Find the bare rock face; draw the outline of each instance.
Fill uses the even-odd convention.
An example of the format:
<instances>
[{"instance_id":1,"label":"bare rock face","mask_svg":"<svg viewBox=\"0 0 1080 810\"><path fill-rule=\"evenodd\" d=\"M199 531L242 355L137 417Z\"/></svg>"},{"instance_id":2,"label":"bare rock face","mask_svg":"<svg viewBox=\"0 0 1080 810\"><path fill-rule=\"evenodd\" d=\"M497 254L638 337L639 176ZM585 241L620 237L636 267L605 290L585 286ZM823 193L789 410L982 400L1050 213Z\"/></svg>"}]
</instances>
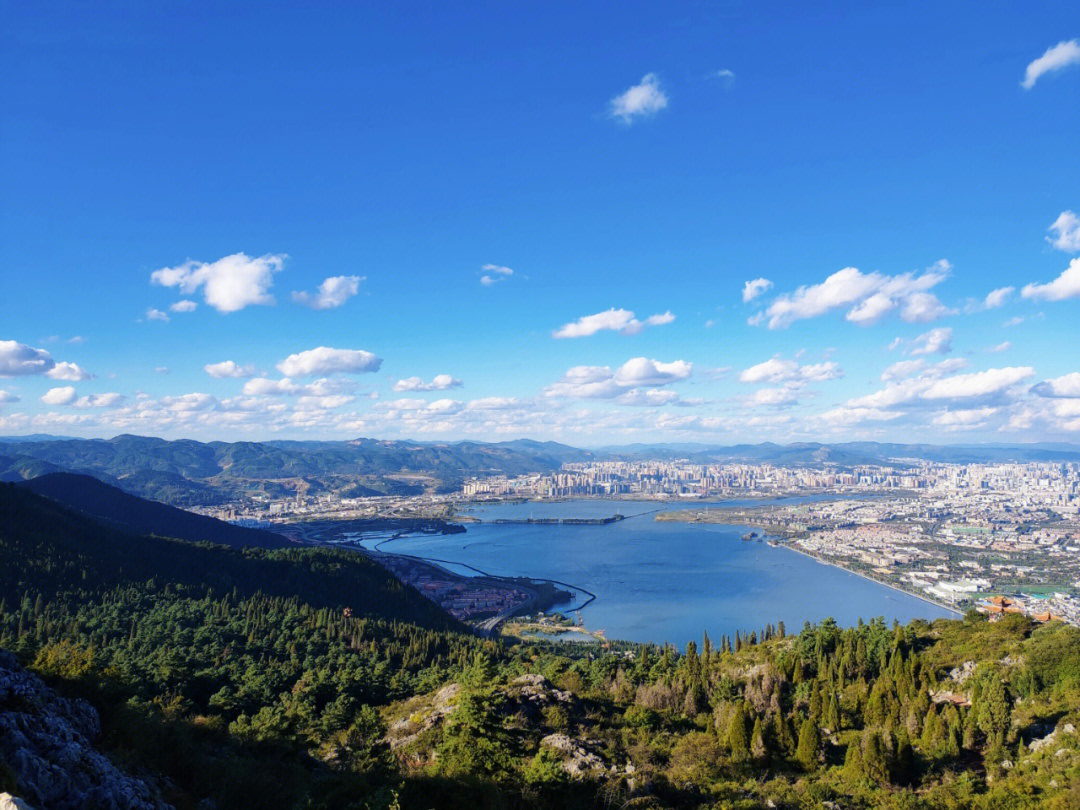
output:
<instances>
[{"instance_id":1,"label":"bare rock face","mask_svg":"<svg viewBox=\"0 0 1080 810\"><path fill-rule=\"evenodd\" d=\"M0 810L34 810L31 806L22 800L13 796L8 793L4 792L0 794Z\"/></svg>"},{"instance_id":2,"label":"bare rock face","mask_svg":"<svg viewBox=\"0 0 1080 810\"><path fill-rule=\"evenodd\" d=\"M91 807L103 810L166 810L169 806L161 802L147 784L122 772L105 756L96 750L90 742L100 734L100 722L96 711L85 701L60 698L36 676L21 668L12 654L0 650L0 759L14 772L23 808L29 806L42 810L80 810ZM9 807L20 808L19 804L10 803Z\"/></svg>"},{"instance_id":3,"label":"bare rock face","mask_svg":"<svg viewBox=\"0 0 1080 810\"><path fill-rule=\"evenodd\" d=\"M603 770L605 766L603 760L597 755L586 748L584 741L574 739L564 734L551 734L541 739L541 746L549 748L565 756L562 766L565 771L572 776L582 776L591 772Z\"/></svg>"}]
</instances>

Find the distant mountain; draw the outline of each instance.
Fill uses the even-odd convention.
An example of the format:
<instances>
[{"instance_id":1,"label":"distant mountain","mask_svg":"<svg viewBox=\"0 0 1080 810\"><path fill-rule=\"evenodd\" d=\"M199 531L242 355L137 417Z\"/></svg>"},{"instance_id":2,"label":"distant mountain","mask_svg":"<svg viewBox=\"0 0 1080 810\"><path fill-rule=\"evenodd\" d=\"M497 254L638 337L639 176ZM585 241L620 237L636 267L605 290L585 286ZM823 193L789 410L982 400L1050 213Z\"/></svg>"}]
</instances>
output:
<instances>
[{"instance_id":1,"label":"distant mountain","mask_svg":"<svg viewBox=\"0 0 1080 810\"><path fill-rule=\"evenodd\" d=\"M438 491L456 491L465 477L495 474L515 475L555 470L568 461L585 461L594 457L593 453L557 443L522 440L498 443L386 441L366 438L337 442L203 442L123 435L110 439L65 439L6 443L2 453L13 460L0 470L10 481L60 470L88 473L139 496L183 506L214 504L246 491L282 498L298 490L346 490L362 494L417 494L430 487ZM19 458L33 459L48 466L35 467ZM265 482L280 482L280 486L268 486Z\"/></svg>"},{"instance_id":2,"label":"distant mountain","mask_svg":"<svg viewBox=\"0 0 1080 810\"><path fill-rule=\"evenodd\" d=\"M915 459L943 463L978 463L1015 462L1080 462L1080 446L1065 444L1000 445L964 445L894 444L871 442L850 442L830 444L810 442L785 444L766 443L725 446L714 446L699 444L641 444L603 447L596 450L597 456L625 460L658 459L685 459L698 463L767 463L790 466L812 466L826 464L844 467L862 464L888 464L901 463Z\"/></svg>"},{"instance_id":3,"label":"distant mountain","mask_svg":"<svg viewBox=\"0 0 1080 810\"><path fill-rule=\"evenodd\" d=\"M19 483L20 487L29 490L131 534L160 536L200 542L204 541L237 547L254 546L265 548L282 548L295 546L285 538L268 531L241 527L159 503L142 499L88 476L68 473L50 473Z\"/></svg>"},{"instance_id":4,"label":"distant mountain","mask_svg":"<svg viewBox=\"0 0 1080 810\"><path fill-rule=\"evenodd\" d=\"M26 434L19 436L0 436L0 444L26 442L30 441L37 442L45 441L68 440L74 437L61 436L49 434Z\"/></svg>"}]
</instances>

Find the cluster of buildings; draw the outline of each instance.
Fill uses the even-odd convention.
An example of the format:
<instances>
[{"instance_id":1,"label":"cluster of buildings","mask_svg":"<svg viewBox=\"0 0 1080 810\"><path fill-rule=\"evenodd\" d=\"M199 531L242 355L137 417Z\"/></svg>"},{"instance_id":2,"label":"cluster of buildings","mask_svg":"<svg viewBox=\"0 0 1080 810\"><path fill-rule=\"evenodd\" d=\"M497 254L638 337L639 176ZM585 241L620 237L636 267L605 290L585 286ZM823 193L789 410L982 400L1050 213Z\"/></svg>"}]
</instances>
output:
<instances>
[{"instance_id":1,"label":"cluster of buildings","mask_svg":"<svg viewBox=\"0 0 1080 810\"><path fill-rule=\"evenodd\" d=\"M902 490L939 494L956 493L1011 492L1017 496L1016 507L1051 506L1064 514L1080 515L1080 463L1056 463L949 464L914 460L887 465L858 465L848 468L826 466L815 468L743 463L705 464L678 461L600 461L566 464L557 472L514 477L496 476L469 479L463 486L462 495L467 498L500 497L554 498L611 496L705 498L739 495L770 495L820 491L884 492Z\"/></svg>"},{"instance_id":2,"label":"cluster of buildings","mask_svg":"<svg viewBox=\"0 0 1080 810\"><path fill-rule=\"evenodd\" d=\"M1018 497L1015 493L979 488L969 491L907 493L890 497L830 500L791 506L758 507L741 515L787 537L792 548L867 574L882 581L922 595L937 602L962 609L982 604L990 594L1012 594L1012 604L1025 606L1022 612L1037 617L1045 613L1080 625L1080 522L1069 509L1042 499Z\"/></svg>"}]
</instances>

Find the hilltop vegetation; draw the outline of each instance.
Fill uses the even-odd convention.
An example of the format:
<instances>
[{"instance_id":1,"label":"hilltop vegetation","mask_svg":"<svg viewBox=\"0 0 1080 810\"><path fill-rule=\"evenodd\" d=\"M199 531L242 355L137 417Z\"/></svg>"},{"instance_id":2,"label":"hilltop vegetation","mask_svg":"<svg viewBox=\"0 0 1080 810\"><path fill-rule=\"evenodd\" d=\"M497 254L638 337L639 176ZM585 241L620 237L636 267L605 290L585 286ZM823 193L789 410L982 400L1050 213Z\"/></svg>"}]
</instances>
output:
<instances>
[{"instance_id":1,"label":"hilltop vegetation","mask_svg":"<svg viewBox=\"0 0 1080 810\"><path fill-rule=\"evenodd\" d=\"M1038 627L1020 615L991 624L979 616L892 628L877 620L843 630L830 621L789 636L781 627L673 648L529 644L477 638L358 554L317 549L246 550L124 534L19 488L2 484L0 498L0 647L10 649L59 690L89 698L103 715L103 745L119 764L148 779L179 809L210 799L219 807L390 808L601 808L822 807L969 808L1077 807L1080 794L1080 630L1056 623Z\"/></svg>"}]
</instances>

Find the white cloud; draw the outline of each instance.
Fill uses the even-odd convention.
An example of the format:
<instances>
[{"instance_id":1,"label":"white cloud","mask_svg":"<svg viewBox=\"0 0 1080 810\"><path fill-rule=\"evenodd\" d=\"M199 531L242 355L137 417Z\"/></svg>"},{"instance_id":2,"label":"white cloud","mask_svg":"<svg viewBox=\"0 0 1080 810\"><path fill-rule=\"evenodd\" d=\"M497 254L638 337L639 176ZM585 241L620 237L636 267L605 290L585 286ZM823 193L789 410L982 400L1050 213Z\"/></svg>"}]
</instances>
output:
<instances>
[{"instance_id":1,"label":"white cloud","mask_svg":"<svg viewBox=\"0 0 1080 810\"><path fill-rule=\"evenodd\" d=\"M946 354L952 350L953 328L945 327L931 330L919 336L914 340L915 346L909 353L913 356L923 356L933 354Z\"/></svg>"},{"instance_id":2,"label":"white cloud","mask_svg":"<svg viewBox=\"0 0 1080 810\"><path fill-rule=\"evenodd\" d=\"M1026 89L1032 89L1038 78L1047 73L1057 71L1072 65L1080 64L1080 40L1074 38L1073 40L1063 41L1048 49L1042 56L1027 65L1024 81L1020 85Z\"/></svg>"},{"instance_id":3,"label":"white cloud","mask_svg":"<svg viewBox=\"0 0 1080 810\"><path fill-rule=\"evenodd\" d=\"M349 395L337 394L338 395L318 396L302 396L298 398L296 405L297 410L330 410L338 408L350 403L355 400L355 397Z\"/></svg>"},{"instance_id":4,"label":"white cloud","mask_svg":"<svg viewBox=\"0 0 1080 810\"><path fill-rule=\"evenodd\" d=\"M732 70L728 69L719 69L713 75L714 77L721 80L726 87L730 88L734 84L736 76Z\"/></svg>"},{"instance_id":5,"label":"white cloud","mask_svg":"<svg viewBox=\"0 0 1080 810\"><path fill-rule=\"evenodd\" d=\"M798 385L787 385L782 387L772 388L763 388L758 390L744 400L745 404L751 407L764 406L782 406L796 404L802 388Z\"/></svg>"},{"instance_id":6,"label":"white cloud","mask_svg":"<svg viewBox=\"0 0 1080 810\"><path fill-rule=\"evenodd\" d=\"M473 400L468 403L467 408L471 410L485 411L490 410L506 410L519 407L523 404L520 399L513 397L487 397Z\"/></svg>"},{"instance_id":7,"label":"white cloud","mask_svg":"<svg viewBox=\"0 0 1080 810\"><path fill-rule=\"evenodd\" d=\"M1021 324L1025 321L1025 317L1021 316L1014 316L1003 322L1003 327L1011 327L1016 326Z\"/></svg>"},{"instance_id":8,"label":"white cloud","mask_svg":"<svg viewBox=\"0 0 1080 810\"><path fill-rule=\"evenodd\" d=\"M553 331L552 336L557 339L574 338L594 335L601 331L617 331L624 335L636 335L647 327L671 323L676 318L670 311L650 316L643 322L636 319L633 311L612 308L606 311L582 317L574 322L568 323Z\"/></svg>"},{"instance_id":9,"label":"white cloud","mask_svg":"<svg viewBox=\"0 0 1080 810\"><path fill-rule=\"evenodd\" d=\"M92 379L93 375L74 363L66 362L59 362L46 372L44 375L52 379L67 381L82 381Z\"/></svg>"},{"instance_id":10,"label":"white cloud","mask_svg":"<svg viewBox=\"0 0 1080 810\"><path fill-rule=\"evenodd\" d=\"M653 72L644 76L639 84L632 87L612 100L610 104L610 115L626 124L630 124L637 118L650 116L667 106L668 100L660 85L658 77Z\"/></svg>"},{"instance_id":11,"label":"white cloud","mask_svg":"<svg viewBox=\"0 0 1080 810\"><path fill-rule=\"evenodd\" d=\"M947 261L941 260L918 276L913 272L891 276L875 272L865 274L853 267L845 268L831 275L822 283L798 288L795 292L778 296L765 311L770 329L784 328L801 319L817 317L840 308L850 307L846 319L860 325L868 325L877 321L885 314L899 306L902 319L911 322L924 322L953 312L927 291L948 278L951 266Z\"/></svg>"},{"instance_id":12,"label":"white cloud","mask_svg":"<svg viewBox=\"0 0 1080 810\"><path fill-rule=\"evenodd\" d=\"M258 396L296 394L300 387L288 378L276 380L261 377L247 381L243 387L243 394L247 396Z\"/></svg>"},{"instance_id":13,"label":"white cloud","mask_svg":"<svg viewBox=\"0 0 1080 810\"><path fill-rule=\"evenodd\" d=\"M932 293L917 292L910 295L904 300L904 304L900 314L902 319L910 323L927 323L938 319L947 315L956 314L957 310L946 306Z\"/></svg>"},{"instance_id":14,"label":"white cloud","mask_svg":"<svg viewBox=\"0 0 1080 810\"><path fill-rule=\"evenodd\" d=\"M491 286L512 276L515 272L510 267L502 266L488 263L482 266L484 273L480 279L480 283L485 286Z\"/></svg>"},{"instance_id":15,"label":"white cloud","mask_svg":"<svg viewBox=\"0 0 1080 810\"><path fill-rule=\"evenodd\" d=\"M198 305L196 302L189 300L182 300L172 304L169 308L171 312L178 313L189 313L194 311Z\"/></svg>"},{"instance_id":16,"label":"white cloud","mask_svg":"<svg viewBox=\"0 0 1080 810\"><path fill-rule=\"evenodd\" d=\"M822 413L818 418L822 421L834 427L847 426L869 421L874 422L881 422L894 420L905 415L903 412L886 410L872 407L843 406Z\"/></svg>"},{"instance_id":17,"label":"white cloud","mask_svg":"<svg viewBox=\"0 0 1080 810\"><path fill-rule=\"evenodd\" d=\"M844 405L848 408L886 409L901 404L920 401L965 400L1002 394L1007 389L1034 374L1034 369L1028 367L991 369L982 372L946 376L965 366L968 361L964 358L954 358L922 369L916 377L900 377L905 372L911 371L913 367L897 368L900 364L894 364L883 375L883 379L888 375L889 380L885 388L876 392L849 400Z\"/></svg>"},{"instance_id":18,"label":"white cloud","mask_svg":"<svg viewBox=\"0 0 1080 810\"><path fill-rule=\"evenodd\" d=\"M166 410L181 413L203 411L214 407L217 403L216 398L209 394L195 392L182 395L161 397L157 404Z\"/></svg>"},{"instance_id":19,"label":"white cloud","mask_svg":"<svg viewBox=\"0 0 1080 810\"><path fill-rule=\"evenodd\" d=\"M327 375L337 373L361 373L378 371L382 360L370 352L358 350L337 349L326 347L317 348L293 354L277 364L277 369L288 377L299 377L317 374Z\"/></svg>"},{"instance_id":20,"label":"white cloud","mask_svg":"<svg viewBox=\"0 0 1080 810\"><path fill-rule=\"evenodd\" d=\"M634 388L619 396L617 400L618 404L637 406L660 406L675 403L679 398L679 394L673 390L656 388L646 389Z\"/></svg>"},{"instance_id":21,"label":"white cloud","mask_svg":"<svg viewBox=\"0 0 1080 810\"><path fill-rule=\"evenodd\" d=\"M0 404L12 403L20 401L20 397L17 395L5 390L0 389Z\"/></svg>"},{"instance_id":22,"label":"white cloud","mask_svg":"<svg viewBox=\"0 0 1080 810\"><path fill-rule=\"evenodd\" d=\"M619 385L628 387L635 386L658 386L685 379L690 376L693 364L680 360L669 363L664 363L639 356L628 361L615 372L615 380Z\"/></svg>"},{"instance_id":23,"label":"white cloud","mask_svg":"<svg viewBox=\"0 0 1080 810\"><path fill-rule=\"evenodd\" d=\"M208 364L204 366L204 370L212 377L217 378L244 378L251 377L255 371L254 367L250 365L241 366L231 360L227 360L218 363Z\"/></svg>"},{"instance_id":24,"label":"white cloud","mask_svg":"<svg viewBox=\"0 0 1080 810\"><path fill-rule=\"evenodd\" d=\"M1010 341L1005 341L985 350L989 353L1002 353L1011 349L1012 345Z\"/></svg>"},{"instance_id":25,"label":"white cloud","mask_svg":"<svg viewBox=\"0 0 1080 810\"><path fill-rule=\"evenodd\" d=\"M85 395L71 403L73 407L81 409L105 407L115 407L123 403L127 399L124 395L114 392L109 393Z\"/></svg>"},{"instance_id":26,"label":"white cloud","mask_svg":"<svg viewBox=\"0 0 1080 810\"><path fill-rule=\"evenodd\" d=\"M393 385L393 390L397 392L412 391L422 391L445 390L462 386L462 382L447 374L439 374L434 377L431 382L425 383L420 377L415 376L399 380Z\"/></svg>"},{"instance_id":27,"label":"white cloud","mask_svg":"<svg viewBox=\"0 0 1080 810\"><path fill-rule=\"evenodd\" d=\"M765 278L761 277L756 279L745 281L742 293L742 298L743 302L750 302L773 287L773 282Z\"/></svg>"},{"instance_id":28,"label":"white cloud","mask_svg":"<svg viewBox=\"0 0 1080 810\"><path fill-rule=\"evenodd\" d=\"M14 341L0 340L0 377L7 377L45 374L57 365L48 351L31 347Z\"/></svg>"},{"instance_id":29,"label":"white cloud","mask_svg":"<svg viewBox=\"0 0 1080 810\"><path fill-rule=\"evenodd\" d=\"M1064 271L1053 281L1046 284L1029 284L1024 286L1021 293L1022 297L1037 300L1058 301L1080 296L1080 257L1072 260L1068 268Z\"/></svg>"},{"instance_id":30,"label":"white cloud","mask_svg":"<svg viewBox=\"0 0 1080 810\"><path fill-rule=\"evenodd\" d=\"M153 283L168 287L177 287L184 295L190 295L202 288L206 303L222 313L234 312L250 305L270 305L276 301L268 291L273 282L273 274L282 270L286 256L282 255L267 255L256 258L250 257L243 253L237 253L210 263L190 261L173 268L163 268L153 272L150 279Z\"/></svg>"},{"instance_id":31,"label":"white cloud","mask_svg":"<svg viewBox=\"0 0 1080 810\"><path fill-rule=\"evenodd\" d=\"M795 360L785 360L776 356L771 359L750 367L742 371L738 377L741 382L753 384L757 383L818 382L841 378L844 372L834 361L801 366Z\"/></svg>"},{"instance_id":32,"label":"white cloud","mask_svg":"<svg viewBox=\"0 0 1080 810\"><path fill-rule=\"evenodd\" d=\"M1080 217L1070 210L1062 212L1049 229L1057 234L1054 238L1047 237L1047 239L1056 249L1070 253L1080 251Z\"/></svg>"},{"instance_id":33,"label":"white cloud","mask_svg":"<svg viewBox=\"0 0 1080 810\"><path fill-rule=\"evenodd\" d=\"M293 291L292 300L296 303L301 304L315 310L325 310L340 307L351 297L357 295L360 284L365 278L358 276L337 276L327 278L320 285L316 294L310 294L305 291Z\"/></svg>"},{"instance_id":34,"label":"white cloud","mask_svg":"<svg viewBox=\"0 0 1080 810\"><path fill-rule=\"evenodd\" d=\"M984 309L992 309L1001 307L1006 302L1008 298L1016 289L1011 286L996 289L988 293L983 303Z\"/></svg>"},{"instance_id":35,"label":"white cloud","mask_svg":"<svg viewBox=\"0 0 1080 810\"><path fill-rule=\"evenodd\" d=\"M846 317L849 321L861 325L873 324L884 315L896 308L898 302L885 293L879 292L870 296L849 311Z\"/></svg>"},{"instance_id":36,"label":"white cloud","mask_svg":"<svg viewBox=\"0 0 1080 810\"><path fill-rule=\"evenodd\" d=\"M51 388L40 398L42 402L48 405L65 405L73 402L76 398L76 391L74 387L70 386L59 387Z\"/></svg>"},{"instance_id":37,"label":"white cloud","mask_svg":"<svg viewBox=\"0 0 1080 810\"><path fill-rule=\"evenodd\" d=\"M972 398L985 396L998 393L1015 384L1034 375L1036 371L1030 367L1007 367L943 378L935 382L922 394L922 398L929 400Z\"/></svg>"},{"instance_id":38,"label":"white cloud","mask_svg":"<svg viewBox=\"0 0 1080 810\"><path fill-rule=\"evenodd\" d=\"M545 396L552 397L595 398L614 398L634 388L661 386L688 378L692 370L692 364L681 360L665 363L641 357L629 360L614 372L607 366L579 366L569 369L560 380L544 389Z\"/></svg>"},{"instance_id":39,"label":"white cloud","mask_svg":"<svg viewBox=\"0 0 1080 810\"><path fill-rule=\"evenodd\" d=\"M881 375L880 379L887 382L888 381L901 379L909 377L923 369L926 365L926 361L921 359L911 360L900 361L892 364L885 369Z\"/></svg>"},{"instance_id":40,"label":"white cloud","mask_svg":"<svg viewBox=\"0 0 1080 810\"><path fill-rule=\"evenodd\" d=\"M956 428L974 428L984 426L987 419L997 413L999 409L990 407L984 407L973 409L944 410L938 413L932 420L934 425Z\"/></svg>"},{"instance_id":41,"label":"white cloud","mask_svg":"<svg viewBox=\"0 0 1080 810\"><path fill-rule=\"evenodd\" d=\"M242 391L245 396L280 396L284 395L295 396L324 397L354 393L357 387L356 382L349 380L320 378L307 385L298 384L288 377L277 380L273 380L263 377L259 377L246 382Z\"/></svg>"},{"instance_id":42,"label":"white cloud","mask_svg":"<svg viewBox=\"0 0 1080 810\"><path fill-rule=\"evenodd\" d=\"M148 321L155 321L169 322L170 320L169 316L164 312L155 308L148 308L145 316Z\"/></svg>"},{"instance_id":43,"label":"white cloud","mask_svg":"<svg viewBox=\"0 0 1080 810\"><path fill-rule=\"evenodd\" d=\"M76 335L65 341L69 344L76 345L84 343L86 339L84 336Z\"/></svg>"},{"instance_id":44,"label":"white cloud","mask_svg":"<svg viewBox=\"0 0 1080 810\"><path fill-rule=\"evenodd\" d=\"M1080 398L1080 372L1074 372L1057 378L1045 380L1032 387L1031 391L1041 397L1052 398Z\"/></svg>"},{"instance_id":45,"label":"white cloud","mask_svg":"<svg viewBox=\"0 0 1080 810\"><path fill-rule=\"evenodd\" d=\"M155 373L162 374L170 374L170 369L165 366L159 366L154 369Z\"/></svg>"}]
</instances>

